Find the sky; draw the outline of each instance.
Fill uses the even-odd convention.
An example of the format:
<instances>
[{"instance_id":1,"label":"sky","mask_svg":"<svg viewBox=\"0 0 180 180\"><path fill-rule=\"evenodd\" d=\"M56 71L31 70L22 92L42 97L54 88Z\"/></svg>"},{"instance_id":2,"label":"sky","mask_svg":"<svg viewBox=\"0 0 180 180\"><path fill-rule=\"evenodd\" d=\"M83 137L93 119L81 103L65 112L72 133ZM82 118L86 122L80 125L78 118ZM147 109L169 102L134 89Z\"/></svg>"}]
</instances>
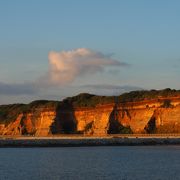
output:
<instances>
[{"instance_id":1,"label":"sky","mask_svg":"<svg viewBox=\"0 0 180 180\"><path fill-rule=\"evenodd\" d=\"M4 0L0 0L0 104L19 103L27 103L37 99L60 100L68 96L72 96L84 92L102 95L116 95L133 90L150 89L162 89L167 88L180 89L180 84L179 80L180 72L180 25L179 21L180 17L180 0L75 0Z\"/></svg>"}]
</instances>

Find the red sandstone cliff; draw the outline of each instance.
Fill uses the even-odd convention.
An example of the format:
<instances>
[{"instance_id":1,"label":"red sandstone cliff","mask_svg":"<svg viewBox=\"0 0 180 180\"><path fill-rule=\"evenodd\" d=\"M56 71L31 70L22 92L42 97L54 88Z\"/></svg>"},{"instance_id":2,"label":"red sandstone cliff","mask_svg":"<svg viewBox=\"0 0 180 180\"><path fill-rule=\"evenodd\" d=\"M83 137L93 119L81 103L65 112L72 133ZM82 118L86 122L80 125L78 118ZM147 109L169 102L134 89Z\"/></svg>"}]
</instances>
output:
<instances>
[{"instance_id":1,"label":"red sandstone cliff","mask_svg":"<svg viewBox=\"0 0 180 180\"><path fill-rule=\"evenodd\" d=\"M14 116L10 116L17 110L11 109L6 114L1 117L2 120L0 124L0 135L27 135L44 136L52 134L73 133L79 133L96 135L100 134L102 135L114 133L180 133L180 96L171 97L162 97L145 100L136 101L128 102L108 103L98 104L93 107L75 107L71 104L47 106L36 106L31 108L27 111L20 111ZM3 116L5 119L10 118L11 120L7 122L3 120ZM1 106L0 111L1 113Z\"/></svg>"}]
</instances>

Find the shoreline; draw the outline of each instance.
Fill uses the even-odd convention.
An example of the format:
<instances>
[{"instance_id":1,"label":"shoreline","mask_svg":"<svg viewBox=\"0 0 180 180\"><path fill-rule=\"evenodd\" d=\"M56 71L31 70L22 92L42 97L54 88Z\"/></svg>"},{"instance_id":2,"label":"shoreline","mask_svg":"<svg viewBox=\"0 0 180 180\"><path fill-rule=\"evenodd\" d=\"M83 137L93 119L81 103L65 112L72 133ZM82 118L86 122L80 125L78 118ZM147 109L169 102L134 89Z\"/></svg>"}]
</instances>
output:
<instances>
[{"instance_id":1,"label":"shoreline","mask_svg":"<svg viewBox=\"0 0 180 180\"><path fill-rule=\"evenodd\" d=\"M73 147L104 146L138 146L159 145L180 145L180 137L171 136L171 137L166 136L162 137L126 137L128 136L120 137L112 136L108 137L109 136L105 137L1 137L0 140L0 148L7 147Z\"/></svg>"}]
</instances>

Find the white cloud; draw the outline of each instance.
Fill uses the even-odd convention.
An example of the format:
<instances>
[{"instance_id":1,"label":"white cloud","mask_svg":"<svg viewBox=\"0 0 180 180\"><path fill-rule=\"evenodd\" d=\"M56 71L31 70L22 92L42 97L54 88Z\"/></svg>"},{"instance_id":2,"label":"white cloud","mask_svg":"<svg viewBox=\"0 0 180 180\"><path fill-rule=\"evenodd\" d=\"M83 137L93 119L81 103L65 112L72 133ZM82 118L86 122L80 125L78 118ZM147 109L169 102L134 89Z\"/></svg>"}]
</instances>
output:
<instances>
[{"instance_id":1,"label":"white cloud","mask_svg":"<svg viewBox=\"0 0 180 180\"><path fill-rule=\"evenodd\" d=\"M111 56L107 55L107 56L99 52L84 48L79 48L81 49L70 50L72 51L67 51L55 52L53 51L49 53L49 68L48 79L46 76L46 80L47 80L55 85L65 85L71 83L77 78L80 76L90 74L88 75L104 71L105 67L112 67L129 66L126 63L117 61L117 60L111 58Z\"/></svg>"},{"instance_id":2,"label":"white cloud","mask_svg":"<svg viewBox=\"0 0 180 180\"><path fill-rule=\"evenodd\" d=\"M31 101L33 99L38 99L43 98L48 99L52 98L59 97L59 92L62 92L60 96L67 96L84 91L85 90L89 92L89 89L91 89L93 93L99 93L100 91L103 93L99 86L97 87L92 86L88 87L84 86L77 86L76 88L70 84L74 81L79 77L90 76L97 73L102 72L107 68L112 67L116 67L116 69L113 68L113 72L119 70L118 68L122 66L129 66L126 63L113 59L111 54L105 55L99 52L84 48L79 48L81 49L77 49L69 51L53 52L55 51L49 52L49 68L48 72L44 72L44 75L30 82L25 81L25 82L12 83L4 82L0 81L0 104L4 103L23 102ZM111 89L106 91L108 95L110 90L114 88L108 87L102 87L106 89L110 88ZM106 72L110 72L109 68Z\"/></svg>"}]
</instances>

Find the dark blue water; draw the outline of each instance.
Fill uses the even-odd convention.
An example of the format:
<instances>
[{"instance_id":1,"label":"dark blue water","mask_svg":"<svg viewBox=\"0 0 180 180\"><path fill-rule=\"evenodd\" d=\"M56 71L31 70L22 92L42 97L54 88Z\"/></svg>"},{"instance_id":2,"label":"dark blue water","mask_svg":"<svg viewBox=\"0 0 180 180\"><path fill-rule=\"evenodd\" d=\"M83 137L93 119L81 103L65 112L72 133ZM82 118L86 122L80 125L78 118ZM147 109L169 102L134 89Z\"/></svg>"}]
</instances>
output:
<instances>
[{"instance_id":1,"label":"dark blue water","mask_svg":"<svg viewBox=\"0 0 180 180\"><path fill-rule=\"evenodd\" d=\"M8 179L17 180L79 180L92 180L96 179L101 180L114 180L118 179L123 180L147 179L154 180L167 180L180 179L180 146L146 146L136 147L138 146L128 147L79 147L57 148L0 148L0 180L10 180Z\"/></svg>"}]
</instances>

